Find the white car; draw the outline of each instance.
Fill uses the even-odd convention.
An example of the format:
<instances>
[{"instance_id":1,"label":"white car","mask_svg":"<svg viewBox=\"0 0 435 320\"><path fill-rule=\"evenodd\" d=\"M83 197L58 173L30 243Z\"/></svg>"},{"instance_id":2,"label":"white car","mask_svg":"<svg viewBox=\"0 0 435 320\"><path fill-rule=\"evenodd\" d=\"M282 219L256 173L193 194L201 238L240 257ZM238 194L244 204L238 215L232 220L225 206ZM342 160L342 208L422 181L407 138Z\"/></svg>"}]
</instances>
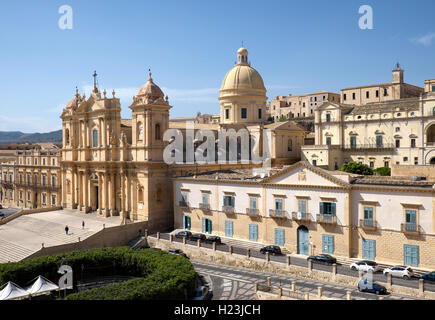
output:
<instances>
[{"instance_id":1,"label":"white car","mask_svg":"<svg viewBox=\"0 0 435 320\"><path fill-rule=\"evenodd\" d=\"M350 265L350 269L355 271L359 271L368 272L368 271L375 272L381 271L381 269L377 264L377 263L373 261L363 260L365 261L361 261L353 263Z\"/></svg>"},{"instance_id":2,"label":"white car","mask_svg":"<svg viewBox=\"0 0 435 320\"><path fill-rule=\"evenodd\" d=\"M399 277L405 279L411 279L411 278L414 274L412 269L410 267L402 266L397 266L393 267L384 269L383 273L386 277L390 273L392 277Z\"/></svg>"}]
</instances>

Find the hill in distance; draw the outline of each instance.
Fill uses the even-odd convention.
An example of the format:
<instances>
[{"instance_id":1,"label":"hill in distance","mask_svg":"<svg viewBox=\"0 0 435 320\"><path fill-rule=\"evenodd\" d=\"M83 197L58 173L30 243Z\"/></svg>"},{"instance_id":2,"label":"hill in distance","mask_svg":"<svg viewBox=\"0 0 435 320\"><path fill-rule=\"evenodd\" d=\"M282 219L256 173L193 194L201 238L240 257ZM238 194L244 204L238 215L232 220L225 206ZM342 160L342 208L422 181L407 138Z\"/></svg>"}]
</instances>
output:
<instances>
[{"instance_id":1,"label":"hill in distance","mask_svg":"<svg viewBox=\"0 0 435 320\"><path fill-rule=\"evenodd\" d=\"M5 132L0 131L0 144L19 144L28 142L29 143L53 142L62 142L62 130L57 130L59 131L54 131L46 133L25 133L17 131Z\"/></svg>"}]
</instances>

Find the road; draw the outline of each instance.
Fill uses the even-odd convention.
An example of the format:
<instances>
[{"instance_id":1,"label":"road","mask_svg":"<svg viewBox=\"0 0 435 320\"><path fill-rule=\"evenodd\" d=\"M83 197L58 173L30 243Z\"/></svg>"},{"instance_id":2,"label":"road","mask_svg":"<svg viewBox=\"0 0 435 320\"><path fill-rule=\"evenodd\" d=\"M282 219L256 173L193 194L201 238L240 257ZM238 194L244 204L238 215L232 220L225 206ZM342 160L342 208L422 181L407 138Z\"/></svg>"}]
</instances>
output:
<instances>
[{"instance_id":1,"label":"road","mask_svg":"<svg viewBox=\"0 0 435 320\"><path fill-rule=\"evenodd\" d=\"M259 249L264 245L260 244L253 244L242 241L231 239L224 239L225 243L217 246L216 251L228 252L230 244L233 248L233 254L246 255L249 248L251 257L262 259L265 259L265 255L260 253ZM419 288L419 282L417 277L407 280L399 278L392 278L392 284L417 289ZM343 264L337 263L337 274L345 275L359 278L359 272L351 270L348 264ZM296 266L307 267L307 262L306 257L297 256L291 255L291 264ZM332 272L332 266L313 263L313 269L323 271ZM271 255L269 260L281 263L286 263L286 255L275 256ZM384 276L382 272L380 272L373 274L374 281L386 282L386 276ZM430 291L435 292L435 283L425 281L425 291ZM201 247L212 248L212 244L201 242ZM161 233L161 238L164 239L169 240L169 233ZM196 245L196 241L187 240L187 244ZM182 242L182 239L174 237L174 242ZM150 235L154 237L156 235Z\"/></svg>"},{"instance_id":2,"label":"road","mask_svg":"<svg viewBox=\"0 0 435 320\"><path fill-rule=\"evenodd\" d=\"M4 209L0 209L0 215L0 219L3 218L5 218L21 210L22 209L14 208L2 208ZM3 213L4 215L5 216L1 216Z\"/></svg>"},{"instance_id":3,"label":"road","mask_svg":"<svg viewBox=\"0 0 435 320\"><path fill-rule=\"evenodd\" d=\"M354 287L347 286L303 278L294 277L264 272L243 268L229 266L193 260L191 262L198 273L204 276L209 276L212 282L213 300L251 300L255 299L254 288L254 282L265 282L267 277L271 277L273 286L277 286L281 284L282 288L291 289L291 281L296 281L296 292L310 293L310 295L317 296L317 291L319 286L323 286L323 295L327 297L346 300L346 291L352 291L352 299L359 300L377 300L379 296L369 293L361 293ZM396 294L388 294L383 296L385 300L410 300L415 298Z\"/></svg>"}]
</instances>

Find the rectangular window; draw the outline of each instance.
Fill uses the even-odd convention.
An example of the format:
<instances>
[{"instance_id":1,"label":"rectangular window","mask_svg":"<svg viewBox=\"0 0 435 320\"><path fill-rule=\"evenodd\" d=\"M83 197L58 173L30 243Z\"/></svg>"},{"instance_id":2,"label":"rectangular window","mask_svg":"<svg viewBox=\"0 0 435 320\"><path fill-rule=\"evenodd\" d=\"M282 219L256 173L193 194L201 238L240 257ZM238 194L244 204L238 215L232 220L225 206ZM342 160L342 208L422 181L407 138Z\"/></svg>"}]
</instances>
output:
<instances>
[{"instance_id":1,"label":"rectangular window","mask_svg":"<svg viewBox=\"0 0 435 320\"><path fill-rule=\"evenodd\" d=\"M380 97L379 96L379 90L376 90L376 98Z\"/></svg>"},{"instance_id":2,"label":"rectangular window","mask_svg":"<svg viewBox=\"0 0 435 320\"><path fill-rule=\"evenodd\" d=\"M326 137L326 143L327 145L331 145L331 137Z\"/></svg>"},{"instance_id":3,"label":"rectangular window","mask_svg":"<svg viewBox=\"0 0 435 320\"><path fill-rule=\"evenodd\" d=\"M44 174L42 177L42 185L45 186L46 184L46 177Z\"/></svg>"},{"instance_id":4,"label":"rectangular window","mask_svg":"<svg viewBox=\"0 0 435 320\"><path fill-rule=\"evenodd\" d=\"M242 119L246 119L247 117L247 110L246 108L242 108L241 111L241 117Z\"/></svg>"},{"instance_id":5,"label":"rectangular window","mask_svg":"<svg viewBox=\"0 0 435 320\"><path fill-rule=\"evenodd\" d=\"M408 157L404 157L403 160L405 162L409 161L408 160Z\"/></svg>"},{"instance_id":6,"label":"rectangular window","mask_svg":"<svg viewBox=\"0 0 435 320\"><path fill-rule=\"evenodd\" d=\"M363 237L362 242L362 255L363 259L374 260L375 260L376 254L376 241L374 240L364 239Z\"/></svg>"},{"instance_id":7,"label":"rectangular window","mask_svg":"<svg viewBox=\"0 0 435 320\"><path fill-rule=\"evenodd\" d=\"M282 213L283 207L283 199L277 198L275 198L275 207L276 215L278 216L282 216L283 212Z\"/></svg>"},{"instance_id":8,"label":"rectangular window","mask_svg":"<svg viewBox=\"0 0 435 320\"><path fill-rule=\"evenodd\" d=\"M225 119L229 119L229 109L225 109Z\"/></svg>"},{"instance_id":9,"label":"rectangular window","mask_svg":"<svg viewBox=\"0 0 435 320\"><path fill-rule=\"evenodd\" d=\"M46 164L46 160L47 159L43 158L43 163L44 167Z\"/></svg>"},{"instance_id":10,"label":"rectangular window","mask_svg":"<svg viewBox=\"0 0 435 320\"><path fill-rule=\"evenodd\" d=\"M225 221L225 236L228 237L233 237L233 221L227 221L229 220Z\"/></svg>"},{"instance_id":11,"label":"rectangular window","mask_svg":"<svg viewBox=\"0 0 435 320\"><path fill-rule=\"evenodd\" d=\"M42 196L42 200L43 204L46 204L46 196L44 193Z\"/></svg>"},{"instance_id":12,"label":"rectangular window","mask_svg":"<svg viewBox=\"0 0 435 320\"><path fill-rule=\"evenodd\" d=\"M432 88L432 92L435 92L435 85L433 85Z\"/></svg>"},{"instance_id":13,"label":"rectangular window","mask_svg":"<svg viewBox=\"0 0 435 320\"><path fill-rule=\"evenodd\" d=\"M324 253L333 254L334 252L334 236L332 235L322 235L322 252Z\"/></svg>"},{"instance_id":14,"label":"rectangular window","mask_svg":"<svg viewBox=\"0 0 435 320\"><path fill-rule=\"evenodd\" d=\"M56 185L56 177L54 176L50 177L52 178L51 181L52 179L51 183L53 187L54 186Z\"/></svg>"},{"instance_id":15,"label":"rectangular window","mask_svg":"<svg viewBox=\"0 0 435 320\"><path fill-rule=\"evenodd\" d=\"M395 141L396 148L400 148L400 141L401 140L397 139Z\"/></svg>"},{"instance_id":16,"label":"rectangular window","mask_svg":"<svg viewBox=\"0 0 435 320\"><path fill-rule=\"evenodd\" d=\"M234 209L235 203L235 198L236 197L232 196L225 195L223 199L224 202L224 206L229 207L233 207Z\"/></svg>"},{"instance_id":17,"label":"rectangular window","mask_svg":"<svg viewBox=\"0 0 435 320\"><path fill-rule=\"evenodd\" d=\"M301 214L306 214L307 212L307 201L305 200L298 200L298 212L303 213Z\"/></svg>"},{"instance_id":18,"label":"rectangular window","mask_svg":"<svg viewBox=\"0 0 435 320\"><path fill-rule=\"evenodd\" d=\"M250 207L251 211L254 211L254 213L257 209L257 198L255 197L250 197Z\"/></svg>"},{"instance_id":19,"label":"rectangular window","mask_svg":"<svg viewBox=\"0 0 435 320\"><path fill-rule=\"evenodd\" d=\"M54 196L52 196L52 205L55 205L56 203L56 197Z\"/></svg>"},{"instance_id":20,"label":"rectangular window","mask_svg":"<svg viewBox=\"0 0 435 320\"><path fill-rule=\"evenodd\" d=\"M350 139L350 144L351 148L356 148L357 143L356 142L356 136L351 136Z\"/></svg>"},{"instance_id":21,"label":"rectangular window","mask_svg":"<svg viewBox=\"0 0 435 320\"><path fill-rule=\"evenodd\" d=\"M285 242L285 230L283 229L275 228L275 245L278 246L284 246Z\"/></svg>"},{"instance_id":22,"label":"rectangular window","mask_svg":"<svg viewBox=\"0 0 435 320\"><path fill-rule=\"evenodd\" d=\"M368 100L369 96L369 91L367 91L366 93L366 97Z\"/></svg>"},{"instance_id":23,"label":"rectangular window","mask_svg":"<svg viewBox=\"0 0 435 320\"><path fill-rule=\"evenodd\" d=\"M374 218L373 211L374 213L373 207L368 206L364 206L364 226L373 227L374 223L373 218Z\"/></svg>"},{"instance_id":24,"label":"rectangular window","mask_svg":"<svg viewBox=\"0 0 435 320\"><path fill-rule=\"evenodd\" d=\"M258 109L258 119L262 119L262 109Z\"/></svg>"},{"instance_id":25,"label":"rectangular window","mask_svg":"<svg viewBox=\"0 0 435 320\"><path fill-rule=\"evenodd\" d=\"M388 95L388 91L385 87L384 92L384 96L387 96Z\"/></svg>"},{"instance_id":26,"label":"rectangular window","mask_svg":"<svg viewBox=\"0 0 435 320\"><path fill-rule=\"evenodd\" d=\"M336 215L336 203L326 202L320 202L320 214L327 215Z\"/></svg>"},{"instance_id":27,"label":"rectangular window","mask_svg":"<svg viewBox=\"0 0 435 320\"><path fill-rule=\"evenodd\" d=\"M317 165L317 160L312 160L312 165L315 166Z\"/></svg>"},{"instance_id":28,"label":"rectangular window","mask_svg":"<svg viewBox=\"0 0 435 320\"><path fill-rule=\"evenodd\" d=\"M356 94L354 93L352 93L352 97L354 101L356 98Z\"/></svg>"},{"instance_id":29,"label":"rectangular window","mask_svg":"<svg viewBox=\"0 0 435 320\"><path fill-rule=\"evenodd\" d=\"M376 147L379 148L383 146L383 136L381 135L377 135L376 138Z\"/></svg>"},{"instance_id":30,"label":"rectangular window","mask_svg":"<svg viewBox=\"0 0 435 320\"><path fill-rule=\"evenodd\" d=\"M404 264L408 266L411 266L418 267L419 263L419 246L411 245L406 245L405 243L404 248Z\"/></svg>"},{"instance_id":31,"label":"rectangular window","mask_svg":"<svg viewBox=\"0 0 435 320\"><path fill-rule=\"evenodd\" d=\"M182 206L183 205L186 206L187 204L188 199L188 195L187 191L181 191L181 198L180 202Z\"/></svg>"},{"instance_id":32,"label":"rectangular window","mask_svg":"<svg viewBox=\"0 0 435 320\"><path fill-rule=\"evenodd\" d=\"M414 160L414 164L417 165L418 165L418 157L415 157Z\"/></svg>"},{"instance_id":33,"label":"rectangular window","mask_svg":"<svg viewBox=\"0 0 435 320\"><path fill-rule=\"evenodd\" d=\"M258 241L258 225L254 224L249 224L249 237L250 241Z\"/></svg>"},{"instance_id":34,"label":"rectangular window","mask_svg":"<svg viewBox=\"0 0 435 320\"><path fill-rule=\"evenodd\" d=\"M415 148L416 146L416 139L411 139L411 148Z\"/></svg>"},{"instance_id":35,"label":"rectangular window","mask_svg":"<svg viewBox=\"0 0 435 320\"><path fill-rule=\"evenodd\" d=\"M202 203L204 208L209 208L209 194L205 192L203 192L202 195Z\"/></svg>"},{"instance_id":36,"label":"rectangular window","mask_svg":"<svg viewBox=\"0 0 435 320\"><path fill-rule=\"evenodd\" d=\"M389 167L389 161L385 161L384 163L384 167Z\"/></svg>"},{"instance_id":37,"label":"rectangular window","mask_svg":"<svg viewBox=\"0 0 435 320\"><path fill-rule=\"evenodd\" d=\"M405 210L405 227L406 231L417 231L417 211L408 209L409 210Z\"/></svg>"},{"instance_id":38,"label":"rectangular window","mask_svg":"<svg viewBox=\"0 0 435 320\"><path fill-rule=\"evenodd\" d=\"M326 114L326 122L330 122L331 120L331 116L328 112L328 114Z\"/></svg>"},{"instance_id":39,"label":"rectangular window","mask_svg":"<svg viewBox=\"0 0 435 320\"><path fill-rule=\"evenodd\" d=\"M348 100L347 99L347 94L344 94L343 97L344 101Z\"/></svg>"},{"instance_id":40,"label":"rectangular window","mask_svg":"<svg viewBox=\"0 0 435 320\"><path fill-rule=\"evenodd\" d=\"M370 168L374 168L374 162L372 161L370 161Z\"/></svg>"},{"instance_id":41,"label":"rectangular window","mask_svg":"<svg viewBox=\"0 0 435 320\"><path fill-rule=\"evenodd\" d=\"M30 201L30 197L31 195L29 191L27 194L27 200Z\"/></svg>"}]
</instances>

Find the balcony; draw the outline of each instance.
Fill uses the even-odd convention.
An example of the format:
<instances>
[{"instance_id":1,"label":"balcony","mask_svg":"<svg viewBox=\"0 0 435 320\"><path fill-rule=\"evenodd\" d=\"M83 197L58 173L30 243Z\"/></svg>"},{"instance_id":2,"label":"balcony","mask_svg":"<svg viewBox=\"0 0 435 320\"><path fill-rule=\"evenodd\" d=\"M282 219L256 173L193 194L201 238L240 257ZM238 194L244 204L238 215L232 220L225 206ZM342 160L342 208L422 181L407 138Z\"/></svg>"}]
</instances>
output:
<instances>
[{"instance_id":1,"label":"balcony","mask_svg":"<svg viewBox=\"0 0 435 320\"><path fill-rule=\"evenodd\" d=\"M250 216L255 217L259 216L259 209L250 208L246 208L246 214Z\"/></svg>"},{"instance_id":2,"label":"balcony","mask_svg":"<svg viewBox=\"0 0 435 320\"><path fill-rule=\"evenodd\" d=\"M235 211L233 206L222 206L222 212L223 212L227 214L235 214Z\"/></svg>"},{"instance_id":3,"label":"balcony","mask_svg":"<svg viewBox=\"0 0 435 320\"><path fill-rule=\"evenodd\" d=\"M377 226L376 225L376 221L375 221L372 219L361 219L360 218L359 223L360 228L367 230L376 230Z\"/></svg>"},{"instance_id":4,"label":"balcony","mask_svg":"<svg viewBox=\"0 0 435 320\"><path fill-rule=\"evenodd\" d=\"M1 181L1 185L6 189L13 189L13 183L5 181Z\"/></svg>"},{"instance_id":5,"label":"balcony","mask_svg":"<svg viewBox=\"0 0 435 320\"><path fill-rule=\"evenodd\" d=\"M182 200L183 201L179 201L179 207L185 208L189 208L190 206L189 202Z\"/></svg>"},{"instance_id":6,"label":"balcony","mask_svg":"<svg viewBox=\"0 0 435 320\"><path fill-rule=\"evenodd\" d=\"M296 221L304 222L308 222L311 221L311 217L309 213L303 212L292 212L292 219Z\"/></svg>"},{"instance_id":7,"label":"balcony","mask_svg":"<svg viewBox=\"0 0 435 320\"><path fill-rule=\"evenodd\" d=\"M379 144L373 143L375 144L364 144L348 145L344 145L342 146L342 150L346 150L347 151L351 150L360 151L367 151L365 150L372 151L380 151L391 150L395 149L395 145L392 143L387 143Z\"/></svg>"},{"instance_id":8,"label":"balcony","mask_svg":"<svg viewBox=\"0 0 435 320\"><path fill-rule=\"evenodd\" d=\"M210 204L206 203L200 203L199 205L199 209L203 210L204 211L210 211Z\"/></svg>"},{"instance_id":9,"label":"balcony","mask_svg":"<svg viewBox=\"0 0 435 320\"><path fill-rule=\"evenodd\" d=\"M401 231L406 234L412 234L417 235L415 234L420 234L420 226L415 223L402 223L401 226Z\"/></svg>"},{"instance_id":10,"label":"balcony","mask_svg":"<svg viewBox=\"0 0 435 320\"><path fill-rule=\"evenodd\" d=\"M286 219L288 219L288 215L287 211L283 210L269 210L269 216L273 218Z\"/></svg>"},{"instance_id":11,"label":"balcony","mask_svg":"<svg viewBox=\"0 0 435 320\"><path fill-rule=\"evenodd\" d=\"M336 216L331 214L317 214L317 221L318 223L327 224L336 224L337 222Z\"/></svg>"}]
</instances>

